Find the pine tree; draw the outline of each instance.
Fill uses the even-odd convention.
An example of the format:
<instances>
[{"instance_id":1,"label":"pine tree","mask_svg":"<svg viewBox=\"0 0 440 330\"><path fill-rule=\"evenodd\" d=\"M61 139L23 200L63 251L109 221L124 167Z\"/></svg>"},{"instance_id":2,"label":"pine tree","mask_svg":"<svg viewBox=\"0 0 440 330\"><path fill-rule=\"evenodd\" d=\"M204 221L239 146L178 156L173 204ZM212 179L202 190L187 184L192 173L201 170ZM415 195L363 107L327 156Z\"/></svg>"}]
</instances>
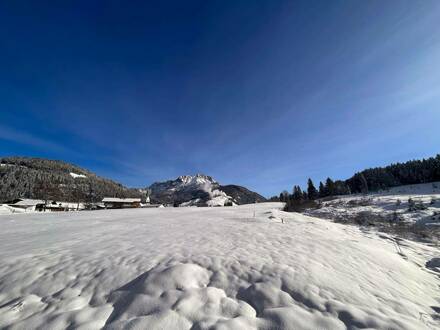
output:
<instances>
[{"instance_id":1,"label":"pine tree","mask_svg":"<svg viewBox=\"0 0 440 330\"><path fill-rule=\"evenodd\" d=\"M356 173L350 181L352 186L352 191L356 193L368 193L368 184L364 174L365 173L359 172L357 173Z\"/></svg>"},{"instance_id":2,"label":"pine tree","mask_svg":"<svg viewBox=\"0 0 440 330\"><path fill-rule=\"evenodd\" d=\"M334 183L334 195L345 195L350 194L350 189L348 185L347 185L345 181L337 180Z\"/></svg>"},{"instance_id":3,"label":"pine tree","mask_svg":"<svg viewBox=\"0 0 440 330\"><path fill-rule=\"evenodd\" d=\"M335 195L335 185L332 179L328 178L326 180L326 186L325 186L328 196L331 196Z\"/></svg>"},{"instance_id":4,"label":"pine tree","mask_svg":"<svg viewBox=\"0 0 440 330\"><path fill-rule=\"evenodd\" d=\"M280 195L280 201L283 202L287 203L289 200L289 194L285 189Z\"/></svg>"},{"instance_id":5,"label":"pine tree","mask_svg":"<svg viewBox=\"0 0 440 330\"><path fill-rule=\"evenodd\" d=\"M293 200L298 201L300 201L303 197L303 193L300 187L298 186L294 186L293 191Z\"/></svg>"},{"instance_id":6,"label":"pine tree","mask_svg":"<svg viewBox=\"0 0 440 330\"><path fill-rule=\"evenodd\" d=\"M279 200L280 202L284 202L284 197L283 193L280 193L279 198Z\"/></svg>"},{"instance_id":7,"label":"pine tree","mask_svg":"<svg viewBox=\"0 0 440 330\"><path fill-rule=\"evenodd\" d=\"M306 191L303 191L302 196L302 200L305 201L309 199L308 194Z\"/></svg>"},{"instance_id":8,"label":"pine tree","mask_svg":"<svg viewBox=\"0 0 440 330\"><path fill-rule=\"evenodd\" d=\"M285 210L287 210L287 212L290 208L292 203L290 196L291 197L288 192L284 190L281 194L280 197L281 201L285 203Z\"/></svg>"},{"instance_id":9,"label":"pine tree","mask_svg":"<svg viewBox=\"0 0 440 330\"><path fill-rule=\"evenodd\" d=\"M315 187L312 180L309 177L308 182L307 194L309 199L312 200L316 199L318 196L318 192Z\"/></svg>"},{"instance_id":10,"label":"pine tree","mask_svg":"<svg viewBox=\"0 0 440 330\"><path fill-rule=\"evenodd\" d=\"M321 198L326 196L326 193L324 185L320 180L319 187L319 197Z\"/></svg>"},{"instance_id":11,"label":"pine tree","mask_svg":"<svg viewBox=\"0 0 440 330\"><path fill-rule=\"evenodd\" d=\"M368 185L367 181L365 177L361 172L360 174L361 191L363 193L368 193Z\"/></svg>"}]
</instances>

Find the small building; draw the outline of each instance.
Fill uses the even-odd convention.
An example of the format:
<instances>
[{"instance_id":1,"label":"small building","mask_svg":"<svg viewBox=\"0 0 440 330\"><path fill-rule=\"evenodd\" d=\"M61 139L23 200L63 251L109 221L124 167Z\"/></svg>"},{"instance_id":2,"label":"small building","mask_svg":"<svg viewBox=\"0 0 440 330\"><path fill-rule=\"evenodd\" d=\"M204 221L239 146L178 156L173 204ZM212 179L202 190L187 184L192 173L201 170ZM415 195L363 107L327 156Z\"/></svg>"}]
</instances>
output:
<instances>
[{"instance_id":1,"label":"small building","mask_svg":"<svg viewBox=\"0 0 440 330\"><path fill-rule=\"evenodd\" d=\"M42 211L44 210L45 202L41 200L32 199L18 198L8 203L7 205L11 206L10 207L22 209L26 211L27 212L38 211Z\"/></svg>"},{"instance_id":2,"label":"small building","mask_svg":"<svg viewBox=\"0 0 440 330\"><path fill-rule=\"evenodd\" d=\"M132 208L137 208L141 207L141 199L139 198L117 198L107 197L102 200L103 204L104 202L105 208L111 209Z\"/></svg>"},{"instance_id":3,"label":"small building","mask_svg":"<svg viewBox=\"0 0 440 330\"><path fill-rule=\"evenodd\" d=\"M51 201L52 202L48 202L45 207L46 211L55 212L60 212L69 211L69 209L67 207L63 206L61 202Z\"/></svg>"},{"instance_id":4,"label":"small building","mask_svg":"<svg viewBox=\"0 0 440 330\"><path fill-rule=\"evenodd\" d=\"M164 206L161 204L141 204L141 207L144 208L159 208Z\"/></svg>"},{"instance_id":5,"label":"small building","mask_svg":"<svg viewBox=\"0 0 440 330\"><path fill-rule=\"evenodd\" d=\"M86 209L84 203L63 202L55 201L51 201L46 204L45 208L49 211L55 212L66 211L76 211L82 210Z\"/></svg>"}]
</instances>

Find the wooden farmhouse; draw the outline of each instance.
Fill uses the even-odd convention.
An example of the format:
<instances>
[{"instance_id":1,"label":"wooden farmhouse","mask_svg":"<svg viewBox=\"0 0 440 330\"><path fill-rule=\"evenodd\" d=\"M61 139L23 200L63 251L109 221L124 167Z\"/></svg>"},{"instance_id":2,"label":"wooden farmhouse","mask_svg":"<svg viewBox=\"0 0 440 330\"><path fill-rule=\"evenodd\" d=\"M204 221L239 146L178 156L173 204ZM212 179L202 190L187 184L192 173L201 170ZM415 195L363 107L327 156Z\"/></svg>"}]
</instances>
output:
<instances>
[{"instance_id":1,"label":"wooden farmhouse","mask_svg":"<svg viewBox=\"0 0 440 330\"><path fill-rule=\"evenodd\" d=\"M117 198L107 197L102 200L103 204L104 202L105 208L111 209L132 208L137 208L141 207L141 199L139 198Z\"/></svg>"}]
</instances>

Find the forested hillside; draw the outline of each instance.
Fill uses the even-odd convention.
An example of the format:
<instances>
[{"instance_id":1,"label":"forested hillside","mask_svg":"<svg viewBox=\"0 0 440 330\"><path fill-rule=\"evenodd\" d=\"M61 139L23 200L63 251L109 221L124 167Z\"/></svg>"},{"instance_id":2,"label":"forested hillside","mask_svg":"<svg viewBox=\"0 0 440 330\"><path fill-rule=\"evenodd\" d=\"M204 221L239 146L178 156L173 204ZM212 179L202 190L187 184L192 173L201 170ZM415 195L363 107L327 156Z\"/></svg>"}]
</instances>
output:
<instances>
[{"instance_id":1,"label":"forested hillside","mask_svg":"<svg viewBox=\"0 0 440 330\"><path fill-rule=\"evenodd\" d=\"M353 193L361 192L367 188L368 190L375 191L392 187L411 184L427 183L431 182L440 181L440 153L437 156L426 159L418 160L413 160L403 163L398 163L383 167L371 168L355 174L352 178L345 181Z\"/></svg>"},{"instance_id":2,"label":"forested hillside","mask_svg":"<svg viewBox=\"0 0 440 330\"><path fill-rule=\"evenodd\" d=\"M317 189L311 179L308 180L306 192L301 190L300 186L295 185L291 194L286 191L282 192L279 197L272 197L271 200L279 200L287 203L288 207L295 204L302 203L329 196L344 195L355 193L363 193L374 192L387 189L398 186L434 182L440 181L440 153L436 156L420 160L413 160L402 163L398 163L383 167L370 168L356 173L350 178L346 180L338 180L334 181L329 177L324 183L320 182Z\"/></svg>"},{"instance_id":3,"label":"forested hillside","mask_svg":"<svg viewBox=\"0 0 440 330\"><path fill-rule=\"evenodd\" d=\"M112 197L142 197L143 195L139 190L126 188L122 185L111 180L100 177L89 171L68 163L61 161L37 158L17 157L9 157L5 158L0 158L0 202L8 201L17 198L33 198L47 200L91 202L101 201L103 197L107 196Z\"/></svg>"}]
</instances>

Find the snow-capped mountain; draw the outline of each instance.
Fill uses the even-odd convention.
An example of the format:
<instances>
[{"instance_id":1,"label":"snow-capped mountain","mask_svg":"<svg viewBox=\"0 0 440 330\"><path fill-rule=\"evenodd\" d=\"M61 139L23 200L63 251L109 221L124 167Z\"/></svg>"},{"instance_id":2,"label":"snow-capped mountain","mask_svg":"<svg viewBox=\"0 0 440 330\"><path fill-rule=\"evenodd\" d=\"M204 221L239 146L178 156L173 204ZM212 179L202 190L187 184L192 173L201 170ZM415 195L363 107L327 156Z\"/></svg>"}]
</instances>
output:
<instances>
[{"instance_id":1,"label":"snow-capped mountain","mask_svg":"<svg viewBox=\"0 0 440 330\"><path fill-rule=\"evenodd\" d=\"M223 206L227 204L241 204L265 201L264 197L243 187L233 185L229 186L222 186L210 176L202 174L188 175L180 176L174 180L170 180L163 182L159 182L152 184L149 188L151 195L151 200L160 203L177 205L182 206ZM236 187L237 189L231 188Z\"/></svg>"}]
</instances>

